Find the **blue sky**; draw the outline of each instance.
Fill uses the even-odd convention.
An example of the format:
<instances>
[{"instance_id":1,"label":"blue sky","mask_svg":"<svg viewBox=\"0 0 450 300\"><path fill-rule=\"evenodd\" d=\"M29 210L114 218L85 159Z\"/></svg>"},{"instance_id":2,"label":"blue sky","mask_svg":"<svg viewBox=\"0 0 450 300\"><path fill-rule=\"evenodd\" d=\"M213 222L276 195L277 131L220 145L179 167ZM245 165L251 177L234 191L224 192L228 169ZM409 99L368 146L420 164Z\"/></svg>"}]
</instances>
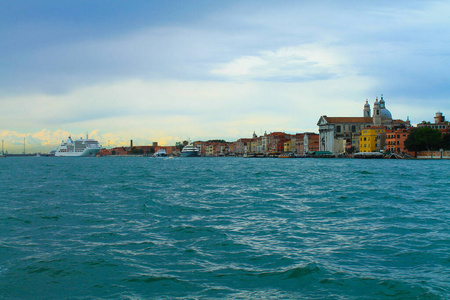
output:
<instances>
[{"instance_id":1,"label":"blue sky","mask_svg":"<svg viewBox=\"0 0 450 300\"><path fill-rule=\"evenodd\" d=\"M366 98L371 103L382 94L394 118L406 119L408 115L414 125L424 120L432 121L436 111L441 111L450 118L449 91L450 2L444 1L165 1L0 1L0 100L2 111L0 122L0 135L10 151L21 149L24 137L30 150L45 151L55 146L68 135L81 136L87 132L105 145L125 145L132 139L143 146L157 140L161 144L170 144L190 138L195 140L219 138L231 141L257 133L276 131L298 132L317 131L317 121L321 115L336 116L361 116Z\"/></svg>"}]
</instances>

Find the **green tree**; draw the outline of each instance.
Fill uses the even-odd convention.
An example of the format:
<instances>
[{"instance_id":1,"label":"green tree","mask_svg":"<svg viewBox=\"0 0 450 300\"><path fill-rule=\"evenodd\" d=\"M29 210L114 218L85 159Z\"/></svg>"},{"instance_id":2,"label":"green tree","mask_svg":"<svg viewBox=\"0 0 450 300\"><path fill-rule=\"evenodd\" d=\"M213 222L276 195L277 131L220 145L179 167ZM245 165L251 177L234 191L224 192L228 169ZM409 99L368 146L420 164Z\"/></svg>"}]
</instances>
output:
<instances>
[{"instance_id":1,"label":"green tree","mask_svg":"<svg viewBox=\"0 0 450 300\"><path fill-rule=\"evenodd\" d=\"M224 143L228 143L224 140L222 139L212 139L214 140L209 140L206 142L211 142Z\"/></svg>"},{"instance_id":2,"label":"green tree","mask_svg":"<svg viewBox=\"0 0 450 300\"><path fill-rule=\"evenodd\" d=\"M442 144L442 135L440 131L429 127L422 127L416 128L411 129L410 133L404 143L406 148L410 151L438 150Z\"/></svg>"},{"instance_id":3,"label":"green tree","mask_svg":"<svg viewBox=\"0 0 450 300\"><path fill-rule=\"evenodd\" d=\"M189 142L188 141L185 141L181 142L176 142L175 146L176 148L177 149L181 151L185 146L189 144Z\"/></svg>"},{"instance_id":4,"label":"green tree","mask_svg":"<svg viewBox=\"0 0 450 300\"><path fill-rule=\"evenodd\" d=\"M444 134L442 138L442 148L446 150L450 150L450 134Z\"/></svg>"},{"instance_id":5,"label":"green tree","mask_svg":"<svg viewBox=\"0 0 450 300\"><path fill-rule=\"evenodd\" d=\"M139 149L135 147L132 147L130 150L130 154L135 155L141 155L145 152L144 151L143 149Z\"/></svg>"}]
</instances>

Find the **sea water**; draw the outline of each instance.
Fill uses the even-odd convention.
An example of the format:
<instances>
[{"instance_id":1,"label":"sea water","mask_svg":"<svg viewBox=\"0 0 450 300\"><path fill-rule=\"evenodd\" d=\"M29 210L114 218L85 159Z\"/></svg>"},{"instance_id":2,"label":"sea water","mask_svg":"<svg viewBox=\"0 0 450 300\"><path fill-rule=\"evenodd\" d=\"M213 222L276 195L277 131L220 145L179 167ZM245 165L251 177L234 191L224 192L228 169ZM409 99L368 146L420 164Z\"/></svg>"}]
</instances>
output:
<instances>
[{"instance_id":1,"label":"sea water","mask_svg":"<svg viewBox=\"0 0 450 300\"><path fill-rule=\"evenodd\" d=\"M80 158L37 157L18 158L9 157L0 159L0 299L208 299L449 299L450 292L450 161L321 159L167 158L125 157Z\"/></svg>"}]
</instances>

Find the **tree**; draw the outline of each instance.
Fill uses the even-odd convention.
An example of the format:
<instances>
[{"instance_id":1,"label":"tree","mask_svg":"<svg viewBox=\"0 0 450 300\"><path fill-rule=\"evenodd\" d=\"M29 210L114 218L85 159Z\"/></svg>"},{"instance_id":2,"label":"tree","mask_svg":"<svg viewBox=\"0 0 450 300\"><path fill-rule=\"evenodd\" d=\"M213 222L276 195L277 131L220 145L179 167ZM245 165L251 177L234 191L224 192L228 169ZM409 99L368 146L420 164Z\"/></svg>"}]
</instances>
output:
<instances>
[{"instance_id":1,"label":"tree","mask_svg":"<svg viewBox=\"0 0 450 300\"><path fill-rule=\"evenodd\" d=\"M176 148L177 149L181 151L182 150L184 146L188 145L189 143L188 141L184 141L182 142L176 142L175 146Z\"/></svg>"},{"instance_id":2,"label":"tree","mask_svg":"<svg viewBox=\"0 0 450 300\"><path fill-rule=\"evenodd\" d=\"M442 138L442 148L446 150L450 150L450 134L444 134Z\"/></svg>"},{"instance_id":3,"label":"tree","mask_svg":"<svg viewBox=\"0 0 450 300\"><path fill-rule=\"evenodd\" d=\"M440 131L429 127L422 127L418 128L412 128L407 138L404 143L405 147L410 151L438 150L442 144L442 135Z\"/></svg>"},{"instance_id":4,"label":"tree","mask_svg":"<svg viewBox=\"0 0 450 300\"><path fill-rule=\"evenodd\" d=\"M135 147L132 147L130 150L130 154L135 155L140 155L144 153L143 149L139 149Z\"/></svg>"},{"instance_id":5,"label":"tree","mask_svg":"<svg viewBox=\"0 0 450 300\"><path fill-rule=\"evenodd\" d=\"M214 140L209 140L206 142L210 142L223 143L227 143L225 140L221 139L212 139Z\"/></svg>"}]
</instances>

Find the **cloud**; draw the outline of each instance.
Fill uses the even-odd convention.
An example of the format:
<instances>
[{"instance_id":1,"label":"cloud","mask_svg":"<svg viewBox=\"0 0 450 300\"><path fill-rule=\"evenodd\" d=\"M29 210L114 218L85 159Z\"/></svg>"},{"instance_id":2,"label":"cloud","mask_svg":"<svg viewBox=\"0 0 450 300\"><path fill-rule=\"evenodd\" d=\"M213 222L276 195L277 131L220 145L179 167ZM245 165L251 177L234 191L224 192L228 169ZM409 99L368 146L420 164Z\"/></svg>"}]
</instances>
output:
<instances>
[{"instance_id":1,"label":"cloud","mask_svg":"<svg viewBox=\"0 0 450 300\"><path fill-rule=\"evenodd\" d=\"M231 79L244 80L249 80L298 81L328 79L334 77L353 75L349 67L346 66L345 57L331 50L330 47L326 48L324 46L307 44L294 47L281 48L274 51L262 51L257 55L240 57L228 63L220 64L217 68L212 70L211 74L220 75Z\"/></svg>"}]
</instances>

